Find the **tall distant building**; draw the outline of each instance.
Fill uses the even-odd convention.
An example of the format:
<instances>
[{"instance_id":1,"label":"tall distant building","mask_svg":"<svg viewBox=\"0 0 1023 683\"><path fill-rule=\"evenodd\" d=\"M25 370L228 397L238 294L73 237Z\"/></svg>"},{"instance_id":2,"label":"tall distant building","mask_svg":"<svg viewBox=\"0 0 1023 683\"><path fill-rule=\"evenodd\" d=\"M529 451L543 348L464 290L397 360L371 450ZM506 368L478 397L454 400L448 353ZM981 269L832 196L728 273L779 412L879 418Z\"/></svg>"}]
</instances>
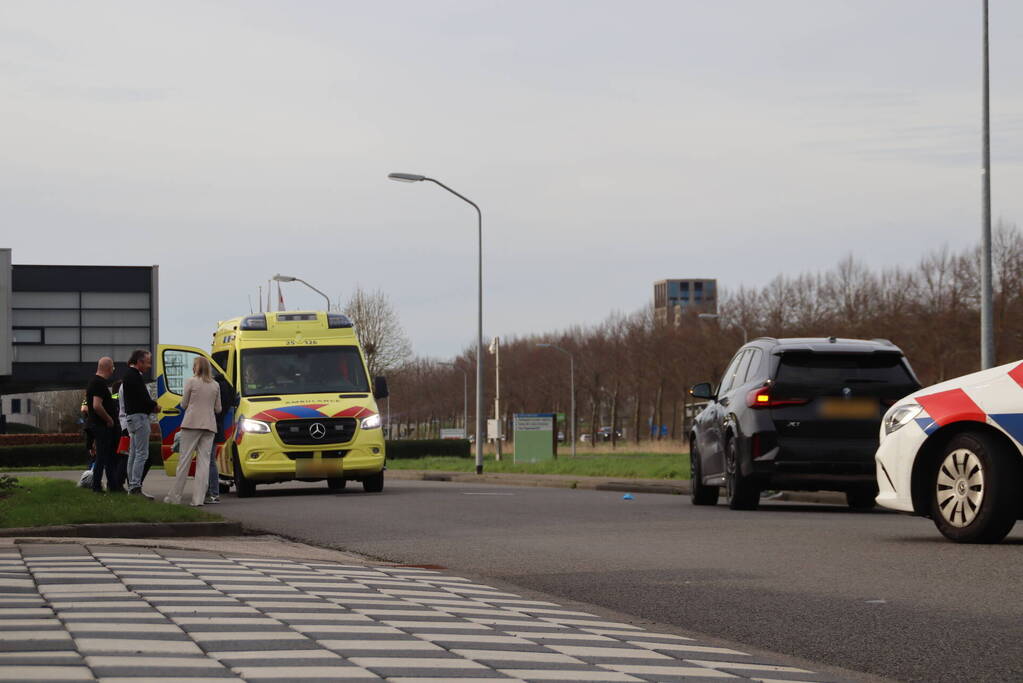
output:
<instances>
[{"instance_id":1,"label":"tall distant building","mask_svg":"<svg viewBox=\"0 0 1023 683\"><path fill-rule=\"evenodd\" d=\"M690 311L710 313L717 313L717 292L716 279L666 279L654 282L654 311L657 318L662 321L677 323L683 313Z\"/></svg>"}]
</instances>

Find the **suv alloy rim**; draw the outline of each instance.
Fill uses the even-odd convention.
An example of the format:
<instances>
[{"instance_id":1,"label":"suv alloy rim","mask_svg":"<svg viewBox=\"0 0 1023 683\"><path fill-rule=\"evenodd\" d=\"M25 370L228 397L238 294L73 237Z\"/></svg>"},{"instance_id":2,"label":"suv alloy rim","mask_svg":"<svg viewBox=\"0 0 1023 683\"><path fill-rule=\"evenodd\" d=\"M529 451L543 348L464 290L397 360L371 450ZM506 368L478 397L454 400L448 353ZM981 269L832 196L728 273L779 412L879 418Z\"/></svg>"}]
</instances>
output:
<instances>
[{"instance_id":1,"label":"suv alloy rim","mask_svg":"<svg viewBox=\"0 0 1023 683\"><path fill-rule=\"evenodd\" d=\"M947 455L938 471L936 482L936 493L938 506L941 516L951 525L959 528L966 527L974 521L983 501L984 495L984 475L981 461L973 451L960 447Z\"/></svg>"},{"instance_id":2,"label":"suv alloy rim","mask_svg":"<svg viewBox=\"0 0 1023 683\"><path fill-rule=\"evenodd\" d=\"M737 468L737 454L734 439L729 439L725 452L725 467L726 471L725 481L726 497L730 502L734 496L735 480Z\"/></svg>"}]
</instances>

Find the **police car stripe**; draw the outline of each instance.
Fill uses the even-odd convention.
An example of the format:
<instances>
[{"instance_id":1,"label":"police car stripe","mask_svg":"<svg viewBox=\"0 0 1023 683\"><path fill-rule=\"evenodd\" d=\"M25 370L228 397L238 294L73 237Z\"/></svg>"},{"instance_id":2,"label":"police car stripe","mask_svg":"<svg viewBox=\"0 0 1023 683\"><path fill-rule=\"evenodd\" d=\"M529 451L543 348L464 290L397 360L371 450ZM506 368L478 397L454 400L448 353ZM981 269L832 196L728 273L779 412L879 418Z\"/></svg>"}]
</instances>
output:
<instances>
[{"instance_id":1,"label":"police car stripe","mask_svg":"<svg viewBox=\"0 0 1023 683\"><path fill-rule=\"evenodd\" d=\"M934 421L940 426L957 421L972 421L987 422L987 414L961 389L954 389L925 396L918 397L917 401Z\"/></svg>"}]
</instances>

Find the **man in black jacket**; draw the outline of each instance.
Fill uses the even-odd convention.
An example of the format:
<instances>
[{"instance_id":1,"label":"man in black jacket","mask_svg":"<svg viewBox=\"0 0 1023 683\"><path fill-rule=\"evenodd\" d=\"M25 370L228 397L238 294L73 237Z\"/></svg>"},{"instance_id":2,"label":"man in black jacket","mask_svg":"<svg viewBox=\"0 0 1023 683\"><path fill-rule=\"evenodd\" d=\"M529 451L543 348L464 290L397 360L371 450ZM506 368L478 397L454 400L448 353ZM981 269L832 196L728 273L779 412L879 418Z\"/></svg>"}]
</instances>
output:
<instances>
[{"instance_id":1,"label":"man in black jacket","mask_svg":"<svg viewBox=\"0 0 1023 683\"><path fill-rule=\"evenodd\" d=\"M107 491L112 492L123 492L123 482L117 480L115 453L119 431L116 420L117 411L116 402L112 399L108 385L114 371L114 361L109 357L103 357L99 359L95 376L89 382L86 393L90 427L95 439L96 458L93 467L93 478L92 491L99 493L103 492L102 480L105 472L107 479Z\"/></svg>"},{"instance_id":2,"label":"man in black jacket","mask_svg":"<svg viewBox=\"0 0 1023 683\"><path fill-rule=\"evenodd\" d=\"M149 351L138 349L131 354L121 389L123 397L128 431L130 438L130 447L127 466L128 472L128 494L133 495L141 495L150 499L154 498L142 491L142 482L149 456L150 414L158 412L157 403L152 399L146 386L145 375L152 367L152 355Z\"/></svg>"},{"instance_id":3,"label":"man in black jacket","mask_svg":"<svg viewBox=\"0 0 1023 683\"><path fill-rule=\"evenodd\" d=\"M215 379L219 386L222 408L222 412L215 414L217 430L212 448L210 459L209 480L209 485L204 504L215 504L220 502L219 495L219 475L216 454L218 445L222 446L226 442L225 427L225 418L230 410L234 408L235 392L232 386L222 374L216 372Z\"/></svg>"}]
</instances>

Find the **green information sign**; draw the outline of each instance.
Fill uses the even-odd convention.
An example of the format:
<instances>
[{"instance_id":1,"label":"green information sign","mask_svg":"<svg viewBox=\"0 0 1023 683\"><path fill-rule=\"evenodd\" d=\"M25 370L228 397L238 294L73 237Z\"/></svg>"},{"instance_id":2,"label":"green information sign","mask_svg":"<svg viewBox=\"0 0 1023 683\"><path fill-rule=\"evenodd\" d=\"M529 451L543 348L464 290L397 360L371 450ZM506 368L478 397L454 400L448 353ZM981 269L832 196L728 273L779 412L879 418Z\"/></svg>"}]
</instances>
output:
<instances>
[{"instance_id":1,"label":"green information sign","mask_svg":"<svg viewBox=\"0 0 1023 683\"><path fill-rule=\"evenodd\" d=\"M556 414L515 414L513 423L514 443L514 463L529 463L553 460L556 456Z\"/></svg>"}]
</instances>

